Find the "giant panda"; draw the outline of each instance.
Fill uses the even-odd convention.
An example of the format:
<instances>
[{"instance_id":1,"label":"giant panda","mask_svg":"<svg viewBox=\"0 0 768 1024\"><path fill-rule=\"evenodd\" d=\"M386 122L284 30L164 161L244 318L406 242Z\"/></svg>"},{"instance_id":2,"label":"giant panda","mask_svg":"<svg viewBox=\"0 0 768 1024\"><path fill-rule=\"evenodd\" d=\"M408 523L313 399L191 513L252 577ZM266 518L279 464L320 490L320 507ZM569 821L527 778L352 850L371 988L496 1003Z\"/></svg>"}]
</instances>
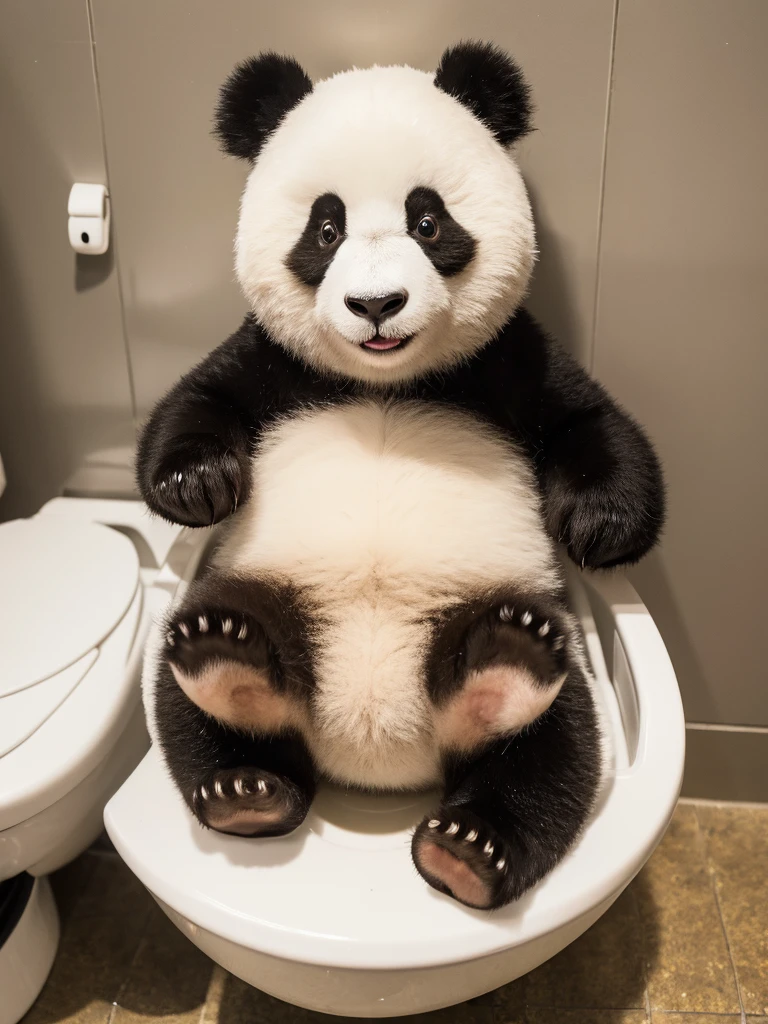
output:
<instances>
[{"instance_id":1,"label":"giant panda","mask_svg":"<svg viewBox=\"0 0 768 1024\"><path fill-rule=\"evenodd\" d=\"M205 827L245 837L281 836L301 825L320 778L374 792L440 787L443 797L412 835L412 860L427 884L471 907L494 909L517 899L551 870L577 838L593 807L604 765L601 730L576 622L569 609L557 544L581 567L603 568L636 561L655 544L663 519L664 494L658 461L644 433L539 326L523 306L536 253L531 207L509 146L531 129L530 93L516 62L490 44L463 43L446 50L434 75L402 66L346 71L314 85L295 60L267 52L238 65L222 89L214 126L225 151L250 163L236 238L236 274L251 308L239 329L177 383L155 408L139 439L138 482L149 509L176 523L202 528L226 519L215 558L164 626L152 701L157 733L170 772L190 810Z\"/></svg>"}]
</instances>

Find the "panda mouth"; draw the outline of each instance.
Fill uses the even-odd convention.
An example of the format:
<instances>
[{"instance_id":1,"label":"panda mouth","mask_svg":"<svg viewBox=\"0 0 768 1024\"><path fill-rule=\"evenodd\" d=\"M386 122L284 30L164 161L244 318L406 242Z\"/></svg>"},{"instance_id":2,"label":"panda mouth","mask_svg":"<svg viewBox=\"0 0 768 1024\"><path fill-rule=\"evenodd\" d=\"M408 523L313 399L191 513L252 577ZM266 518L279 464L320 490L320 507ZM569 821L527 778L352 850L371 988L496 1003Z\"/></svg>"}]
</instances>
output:
<instances>
[{"instance_id":1,"label":"panda mouth","mask_svg":"<svg viewBox=\"0 0 768 1024\"><path fill-rule=\"evenodd\" d=\"M377 334L373 338L361 343L361 347L373 352L380 353L397 351L402 349L413 339L413 335L402 338L386 338Z\"/></svg>"}]
</instances>

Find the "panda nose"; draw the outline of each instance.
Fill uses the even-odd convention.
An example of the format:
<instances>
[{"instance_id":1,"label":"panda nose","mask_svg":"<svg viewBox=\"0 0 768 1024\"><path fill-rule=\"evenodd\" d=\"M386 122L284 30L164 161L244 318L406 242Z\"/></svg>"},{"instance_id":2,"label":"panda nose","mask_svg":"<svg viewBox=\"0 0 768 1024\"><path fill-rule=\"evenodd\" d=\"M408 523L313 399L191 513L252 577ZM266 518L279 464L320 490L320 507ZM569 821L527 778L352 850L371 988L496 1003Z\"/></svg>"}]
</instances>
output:
<instances>
[{"instance_id":1,"label":"panda nose","mask_svg":"<svg viewBox=\"0 0 768 1024\"><path fill-rule=\"evenodd\" d=\"M384 296L371 298L359 298L348 294L345 298L345 304L352 313L368 320L375 324L380 323L399 312L405 306L408 296L406 291L394 292Z\"/></svg>"}]
</instances>

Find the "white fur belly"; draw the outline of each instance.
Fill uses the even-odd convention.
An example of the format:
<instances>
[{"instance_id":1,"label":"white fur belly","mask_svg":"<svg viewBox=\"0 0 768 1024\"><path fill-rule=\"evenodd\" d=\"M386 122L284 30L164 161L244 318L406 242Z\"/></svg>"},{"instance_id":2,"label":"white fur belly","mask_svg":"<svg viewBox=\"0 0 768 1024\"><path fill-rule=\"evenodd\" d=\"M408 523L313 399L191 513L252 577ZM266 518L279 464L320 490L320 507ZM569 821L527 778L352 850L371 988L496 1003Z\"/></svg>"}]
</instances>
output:
<instances>
[{"instance_id":1,"label":"white fur belly","mask_svg":"<svg viewBox=\"0 0 768 1024\"><path fill-rule=\"evenodd\" d=\"M423 659L428 638L427 615L486 589L512 583L537 589L555 586L558 578L552 546L543 529L535 480L524 456L468 414L423 404L366 401L303 413L272 428L255 459L253 497L237 516L218 558L219 565L242 573L270 571L310 591L326 625L319 640L315 720L309 742L323 770L341 780L383 787L428 784L439 777L438 753L424 681Z\"/></svg>"}]
</instances>

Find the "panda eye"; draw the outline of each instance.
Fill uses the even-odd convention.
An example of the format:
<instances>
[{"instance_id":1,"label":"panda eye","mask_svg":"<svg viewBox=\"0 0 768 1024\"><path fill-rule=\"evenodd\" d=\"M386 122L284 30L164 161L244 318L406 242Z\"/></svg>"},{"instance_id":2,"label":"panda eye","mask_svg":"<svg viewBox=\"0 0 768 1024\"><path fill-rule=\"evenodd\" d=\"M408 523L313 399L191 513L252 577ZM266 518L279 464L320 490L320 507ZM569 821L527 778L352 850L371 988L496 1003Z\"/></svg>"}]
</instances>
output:
<instances>
[{"instance_id":1,"label":"panda eye","mask_svg":"<svg viewBox=\"0 0 768 1024\"><path fill-rule=\"evenodd\" d=\"M416 233L422 238L426 240L435 241L439 234L439 227L435 217L428 215L422 218L418 223L416 229Z\"/></svg>"},{"instance_id":2,"label":"panda eye","mask_svg":"<svg viewBox=\"0 0 768 1024\"><path fill-rule=\"evenodd\" d=\"M320 229L320 240L326 245L331 245L338 239L339 235L338 230L333 222L327 219L322 225Z\"/></svg>"}]
</instances>

